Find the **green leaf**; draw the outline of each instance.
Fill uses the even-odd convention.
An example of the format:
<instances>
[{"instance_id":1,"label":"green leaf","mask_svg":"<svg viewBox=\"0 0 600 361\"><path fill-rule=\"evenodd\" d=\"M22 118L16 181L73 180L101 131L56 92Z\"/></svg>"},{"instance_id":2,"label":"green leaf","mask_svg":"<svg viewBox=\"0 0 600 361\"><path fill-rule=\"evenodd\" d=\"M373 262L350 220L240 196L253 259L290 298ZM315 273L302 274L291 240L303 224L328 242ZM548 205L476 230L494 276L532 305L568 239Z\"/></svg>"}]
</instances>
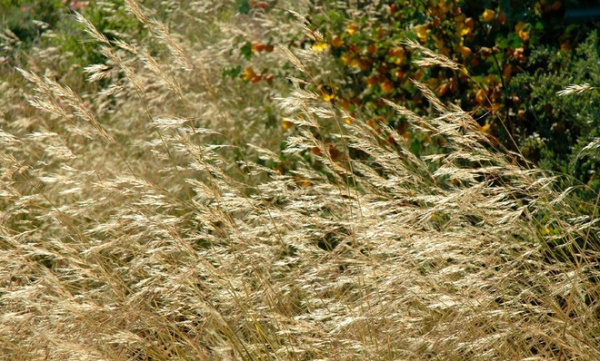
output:
<instances>
[{"instance_id":1,"label":"green leaf","mask_svg":"<svg viewBox=\"0 0 600 361\"><path fill-rule=\"evenodd\" d=\"M241 66L236 66L238 67L228 68L224 68L222 72L222 77L224 78L228 77L235 78L241 73Z\"/></svg>"},{"instance_id":2,"label":"green leaf","mask_svg":"<svg viewBox=\"0 0 600 361\"><path fill-rule=\"evenodd\" d=\"M238 7L238 11L243 14L248 14L250 10L250 5L248 0L237 0L236 4Z\"/></svg>"},{"instance_id":3,"label":"green leaf","mask_svg":"<svg viewBox=\"0 0 600 361\"><path fill-rule=\"evenodd\" d=\"M241 47L240 51L246 60L249 60L252 56L252 44L249 42L247 42Z\"/></svg>"}]
</instances>

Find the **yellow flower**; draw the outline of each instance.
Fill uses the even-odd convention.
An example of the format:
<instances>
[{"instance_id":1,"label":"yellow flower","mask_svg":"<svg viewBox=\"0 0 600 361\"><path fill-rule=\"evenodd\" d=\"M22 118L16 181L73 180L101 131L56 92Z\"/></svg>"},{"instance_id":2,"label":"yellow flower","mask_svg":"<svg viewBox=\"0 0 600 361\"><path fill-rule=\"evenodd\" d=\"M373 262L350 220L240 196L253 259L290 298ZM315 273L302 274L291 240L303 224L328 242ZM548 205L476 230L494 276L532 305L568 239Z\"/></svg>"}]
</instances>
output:
<instances>
[{"instance_id":1,"label":"yellow flower","mask_svg":"<svg viewBox=\"0 0 600 361\"><path fill-rule=\"evenodd\" d=\"M286 131L291 128L294 124L293 122L286 120L282 120L281 124L284 131Z\"/></svg>"},{"instance_id":2,"label":"yellow flower","mask_svg":"<svg viewBox=\"0 0 600 361\"><path fill-rule=\"evenodd\" d=\"M243 79L247 81L251 80L252 79L256 76L256 74L252 68L253 67L246 67L248 68L244 69L244 74Z\"/></svg>"},{"instance_id":3,"label":"yellow flower","mask_svg":"<svg viewBox=\"0 0 600 361\"><path fill-rule=\"evenodd\" d=\"M520 31L525 27L526 23L522 21L519 21L515 26L515 31L518 32Z\"/></svg>"},{"instance_id":4,"label":"yellow flower","mask_svg":"<svg viewBox=\"0 0 600 361\"><path fill-rule=\"evenodd\" d=\"M436 89L437 88L439 84L439 80L435 78L431 78L427 80L427 86L432 90Z\"/></svg>"},{"instance_id":5,"label":"yellow flower","mask_svg":"<svg viewBox=\"0 0 600 361\"><path fill-rule=\"evenodd\" d=\"M358 26L354 23L352 23L347 26L347 31L349 35L353 35L358 30Z\"/></svg>"},{"instance_id":6,"label":"yellow flower","mask_svg":"<svg viewBox=\"0 0 600 361\"><path fill-rule=\"evenodd\" d=\"M521 30L518 33L518 34L521 39L521 40L525 42L529 40L529 33L527 31Z\"/></svg>"},{"instance_id":7,"label":"yellow flower","mask_svg":"<svg viewBox=\"0 0 600 361\"><path fill-rule=\"evenodd\" d=\"M323 100L328 102L333 100L335 99L335 95L333 94L323 94Z\"/></svg>"},{"instance_id":8,"label":"yellow flower","mask_svg":"<svg viewBox=\"0 0 600 361\"><path fill-rule=\"evenodd\" d=\"M484 124L484 125L480 127L480 131L484 132L485 133L489 133L490 129L490 124L486 124L488 123Z\"/></svg>"},{"instance_id":9,"label":"yellow flower","mask_svg":"<svg viewBox=\"0 0 600 361\"><path fill-rule=\"evenodd\" d=\"M323 100L327 102L329 102L335 99L336 97L335 92L336 94L337 88L338 87L333 86L333 87L326 85L320 85L318 89L321 94Z\"/></svg>"},{"instance_id":10,"label":"yellow flower","mask_svg":"<svg viewBox=\"0 0 600 361\"><path fill-rule=\"evenodd\" d=\"M445 44L443 40L439 38L434 35L435 36L432 36L433 39L435 44L439 51L445 48Z\"/></svg>"},{"instance_id":11,"label":"yellow flower","mask_svg":"<svg viewBox=\"0 0 600 361\"><path fill-rule=\"evenodd\" d=\"M394 63L398 65L402 64L404 62L406 54L404 48L400 47L396 48L394 48L389 51L388 55L395 58Z\"/></svg>"},{"instance_id":12,"label":"yellow flower","mask_svg":"<svg viewBox=\"0 0 600 361\"><path fill-rule=\"evenodd\" d=\"M349 65L352 60L352 58L350 54L348 53L343 53L340 58L343 64L347 66L348 65Z\"/></svg>"},{"instance_id":13,"label":"yellow flower","mask_svg":"<svg viewBox=\"0 0 600 361\"><path fill-rule=\"evenodd\" d=\"M415 27L417 36L422 42L425 42L427 40L427 36L430 32L426 25L419 25Z\"/></svg>"},{"instance_id":14,"label":"yellow flower","mask_svg":"<svg viewBox=\"0 0 600 361\"><path fill-rule=\"evenodd\" d=\"M311 184L310 180L306 179L301 179L303 180L300 180L299 184L304 187L310 187L311 185Z\"/></svg>"},{"instance_id":15,"label":"yellow flower","mask_svg":"<svg viewBox=\"0 0 600 361\"><path fill-rule=\"evenodd\" d=\"M495 17L495 13L494 10L488 9L487 9L482 13L483 21L488 22L489 22L493 21Z\"/></svg>"},{"instance_id":16,"label":"yellow flower","mask_svg":"<svg viewBox=\"0 0 600 361\"><path fill-rule=\"evenodd\" d=\"M312 48L316 53L320 53L326 50L328 46L326 43L322 42L317 42L312 45Z\"/></svg>"},{"instance_id":17,"label":"yellow flower","mask_svg":"<svg viewBox=\"0 0 600 361\"><path fill-rule=\"evenodd\" d=\"M522 21L519 21L515 26L515 31L521 39L524 42L529 40L529 35L528 28L529 28L528 24Z\"/></svg>"}]
</instances>

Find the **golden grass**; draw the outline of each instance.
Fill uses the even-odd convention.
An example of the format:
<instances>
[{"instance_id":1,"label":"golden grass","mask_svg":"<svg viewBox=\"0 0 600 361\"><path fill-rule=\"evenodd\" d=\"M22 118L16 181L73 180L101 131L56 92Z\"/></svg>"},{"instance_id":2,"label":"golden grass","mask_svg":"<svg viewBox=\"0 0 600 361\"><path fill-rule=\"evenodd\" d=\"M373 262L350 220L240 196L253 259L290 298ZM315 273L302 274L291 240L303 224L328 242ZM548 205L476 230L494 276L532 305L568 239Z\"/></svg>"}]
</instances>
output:
<instances>
[{"instance_id":1,"label":"golden grass","mask_svg":"<svg viewBox=\"0 0 600 361\"><path fill-rule=\"evenodd\" d=\"M134 15L152 30L147 42L107 42L79 17L103 47L106 65L87 68L91 80L112 79L101 91L79 95L51 77L28 70L19 70L29 85L21 84L6 98L0 118L0 288L0 356L12 360L594 360L600 359L598 223L570 201L569 191L555 190L552 178L513 154L498 150L470 116L455 106L443 104L424 86L417 85L435 108L427 118L388 103L411 121L413 128L444 144L441 151L419 157L410 152L402 136L387 128L378 133L359 120L342 121L350 116L302 86L300 80L279 83L268 97L279 98L281 116L295 123L297 131L282 154L297 161L295 169L285 174L255 162L256 156L276 163L284 161L277 148L281 130L262 127L265 90L221 79L219 69L224 63L236 61L225 52L244 25L253 24L255 31L274 31L275 15L262 14L262 21L228 14L223 4L192 3L187 14L206 24L232 16L198 44L174 34L133 0L126 0ZM290 56L305 78L315 82L327 72L321 54L281 51L273 66ZM314 129L331 130L343 154L334 157ZM299 155L315 146L321 150L308 163ZM146 46L163 45L164 53L153 56ZM369 157L352 158L351 148ZM293 26L280 23L279 31Z\"/></svg>"}]
</instances>

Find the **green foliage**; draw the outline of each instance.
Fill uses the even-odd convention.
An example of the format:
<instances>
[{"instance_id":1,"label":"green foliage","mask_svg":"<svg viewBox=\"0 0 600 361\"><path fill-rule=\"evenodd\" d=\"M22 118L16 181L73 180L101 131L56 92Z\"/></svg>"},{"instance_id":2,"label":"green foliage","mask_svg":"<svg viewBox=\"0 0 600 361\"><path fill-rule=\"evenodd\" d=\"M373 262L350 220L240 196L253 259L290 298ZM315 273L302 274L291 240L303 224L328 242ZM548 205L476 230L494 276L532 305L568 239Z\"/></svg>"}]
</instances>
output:
<instances>
[{"instance_id":1,"label":"green foliage","mask_svg":"<svg viewBox=\"0 0 600 361\"><path fill-rule=\"evenodd\" d=\"M0 28L6 28L17 36L19 46L11 49L12 53L6 55L14 55L17 50L30 48L33 43L56 47L67 61L61 63L67 71L73 67L78 71L87 65L99 63L103 60L99 50L95 42L84 35L84 27L76 21L73 15L75 11L79 12L95 26L97 30L111 40L127 37L139 37L144 35L146 31L140 23L127 11L124 0L116 0L108 2L50 0L42 1L5 0L0 3ZM47 31L51 31L51 36L43 36Z\"/></svg>"},{"instance_id":2,"label":"green foliage","mask_svg":"<svg viewBox=\"0 0 600 361\"><path fill-rule=\"evenodd\" d=\"M598 192L600 184L597 173L599 165L597 156L591 154L581 155L581 150L600 134L600 109L597 105L600 99L597 89L575 94L559 97L556 93L572 84L587 84L596 85L600 84L600 58L598 34L594 30L573 54L561 52L557 53L547 47L534 50L530 56L528 67L540 69L533 73L523 73L516 76L513 81L513 87L519 91L518 97L531 99L526 104L527 117L515 124L515 129L524 154L549 169L573 175L580 181ZM544 71L544 69L555 69L552 71Z\"/></svg>"},{"instance_id":3,"label":"green foliage","mask_svg":"<svg viewBox=\"0 0 600 361\"><path fill-rule=\"evenodd\" d=\"M64 15L67 9L63 0L46 0L42 1L20 0L2 0L0 3L0 30L8 29L17 36L24 47L28 48L32 42L36 41L44 31L44 25L35 22L43 22L50 28L56 25Z\"/></svg>"},{"instance_id":4,"label":"green foliage","mask_svg":"<svg viewBox=\"0 0 600 361\"><path fill-rule=\"evenodd\" d=\"M110 2L92 3L84 7L77 10L88 20L94 25L96 29L110 40L119 39L123 37L132 38L142 37L146 32L136 18L127 11L124 0L115 0ZM83 26L75 21L74 17L69 16L62 19L56 26L56 36L48 40L50 44L59 47L62 53L66 54L70 54L71 59L70 63L83 67L87 65L99 63L103 60L97 45L95 41L91 40L84 32Z\"/></svg>"}]
</instances>

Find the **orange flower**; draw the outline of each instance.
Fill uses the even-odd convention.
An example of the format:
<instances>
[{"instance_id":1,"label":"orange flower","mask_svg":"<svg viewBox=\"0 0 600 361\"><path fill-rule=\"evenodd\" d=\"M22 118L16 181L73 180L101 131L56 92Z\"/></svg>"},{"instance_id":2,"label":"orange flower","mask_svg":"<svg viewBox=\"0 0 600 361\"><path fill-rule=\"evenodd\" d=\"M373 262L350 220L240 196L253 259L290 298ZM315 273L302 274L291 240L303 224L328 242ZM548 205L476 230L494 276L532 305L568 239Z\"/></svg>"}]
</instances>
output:
<instances>
[{"instance_id":1,"label":"orange flower","mask_svg":"<svg viewBox=\"0 0 600 361\"><path fill-rule=\"evenodd\" d=\"M344 45L343 41L338 35L334 35L331 40L331 44L334 48L338 48Z\"/></svg>"},{"instance_id":2,"label":"orange flower","mask_svg":"<svg viewBox=\"0 0 600 361\"><path fill-rule=\"evenodd\" d=\"M251 45L251 51L254 52L261 52L264 50L265 50L266 45L262 43L253 42Z\"/></svg>"},{"instance_id":3,"label":"orange flower","mask_svg":"<svg viewBox=\"0 0 600 361\"><path fill-rule=\"evenodd\" d=\"M378 83L378 79L376 77L372 76L371 76L367 78L366 81L368 87L371 88Z\"/></svg>"},{"instance_id":4,"label":"orange flower","mask_svg":"<svg viewBox=\"0 0 600 361\"><path fill-rule=\"evenodd\" d=\"M463 58L467 58L472 54L472 50L468 47L464 46L460 46L459 48L459 52L460 52Z\"/></svg>"},{"instance_id":5,"label":"orange flower","mask_svg":"<svg viewBox=\"0 0 600 361\"><path fill-rule=\"evenodd\" d=\"M318 147L312 147L311 149L311 153L318 156L322 156L323 154L320 148Z\"/></svg>"},{"instance_id":6,"label":"orange flower","mask_svg":"<svg viewBox=\"0 0 600 361\"><path fill-rule=\"evenodd\" d=\"M268 3L263 1L250 1L249 3L250 7L254 8L258 8L267 9L268 7Z\"/></svg>"},{"instance_id":7,"label":"orange flower","mask_svg":"<svg viewBox=\"0 0 600 361\"><path fill-rule=\"evenodd\" d=\"M254 75L256 76L252 77L251 82L253 83L257 83L262 80L262 75L260 74L258 75Z\"/></svg>"},{"instance_id":8,"label":"orange flower","mask_svg":"<svg viewBox=\"0 0 600 361\"><path fill-rule=\"evenodd\" d=\"M406 54L405 50L403 48L399 47L400 48L394 48L390 50L388 54L392 57L394 57L395 58L394 63L398 65L402 64L404 62Z\"/></svg>"},{"instance_id":9,"label":"orange flower","mask_svg":"<svg viewBox=\"0 0 600 361\"><path fill-rule=\"evenodd\" d=\"M503 11L501 12L500 12L498 16L498 20L499 24L503 25L505 24L507 20L507 16L505 12Z\"/></svg>"},{"instance_id":10,"label":"orange flower","mask_svg":"<svg viewBox=\"0 0 600 361\"><path fill-rule=\"evenodd\" d=\"M370 60L364 59L360 59L359 62L359 68L364 71L370 69L372 65L372 63Z\"/></svg>"},{"instance_id":11,"label":"orange flower","mask_svg":"<svg viewBox=\"0 0 600 361\"><path fill-rule=\"evenodd\" d=\"M446 82L440 86L440 87L438 91L439 96L443 96L444 95L449 91L450 87L450 85Z\"/></svg>"},{"instance_id":12,"label":"orange flower","mask_svg":"<svg viewBox=\"0 0 600 361\"><path fill-rule=\"evenodd\" d=\"M473 30L475 29L475 20L473 18L469 17L470 18L466 18L464 21L465 26L472 31Z\"/></svg>"},{"instance_id":13,"label":"orange flower","mask_svg":"<svg viewBox=\"0 0 600 361\"><path fill-rule=\"evenodd\" d=\"M488 9L486 9L483 13L482 15L483 21L488 22L490 22L494 20L495 18L495 14L494 10Z\"/></svg>"},{"instance_id":14,"label":"orange flower","mask_svg":"<svg viewBox=\"0 0 600 361\"><path fill-rule=\"evenodd\" d=\"M381 84L381 87L382 91L386 92L386 93L391 91L393 89L393 85L391 81L387 80Z\"/></svg>"}]
</instances>

